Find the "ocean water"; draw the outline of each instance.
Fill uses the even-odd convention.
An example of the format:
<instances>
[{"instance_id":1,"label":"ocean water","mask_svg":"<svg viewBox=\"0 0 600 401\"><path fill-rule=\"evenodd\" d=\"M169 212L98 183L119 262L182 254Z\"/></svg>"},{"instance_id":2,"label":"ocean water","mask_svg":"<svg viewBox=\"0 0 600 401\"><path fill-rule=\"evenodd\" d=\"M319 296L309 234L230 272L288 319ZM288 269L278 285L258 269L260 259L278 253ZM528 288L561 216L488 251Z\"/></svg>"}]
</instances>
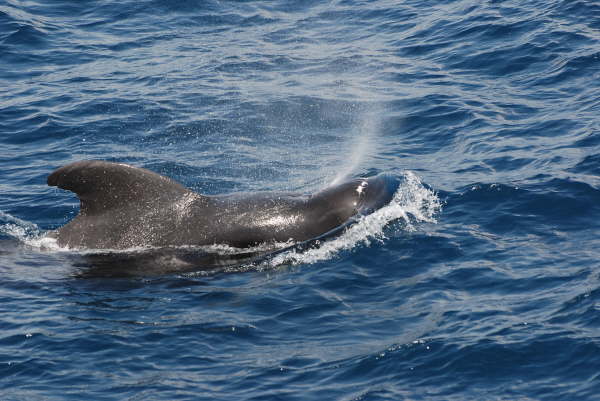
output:
<instances>
[{"instance_id":1,"label":"ocean water","mask_svg":"<svg viewBox=\"0 0 600 401\"><path fill-rule=\"evenodd\" d=\"M82 1L0 0L0 400L600 400L600 3L591 0L507 1L217 1L115 0ZM124 271L136 259L136 274L119 276L92 274L86 251L57 248L43 236L76 216L79 205L74 194L46 186L46 177L59 166L87 158L128 163L164 174L199 192L210 194L268 190L310 193L347 177L392 174L402 183L391 203L323 242L276 253L261 260L209 270L144 275L144 259L129 255L118 267ZM212 252L225 254L231 250L215 247Z\"/></svg>"}]
</instances>

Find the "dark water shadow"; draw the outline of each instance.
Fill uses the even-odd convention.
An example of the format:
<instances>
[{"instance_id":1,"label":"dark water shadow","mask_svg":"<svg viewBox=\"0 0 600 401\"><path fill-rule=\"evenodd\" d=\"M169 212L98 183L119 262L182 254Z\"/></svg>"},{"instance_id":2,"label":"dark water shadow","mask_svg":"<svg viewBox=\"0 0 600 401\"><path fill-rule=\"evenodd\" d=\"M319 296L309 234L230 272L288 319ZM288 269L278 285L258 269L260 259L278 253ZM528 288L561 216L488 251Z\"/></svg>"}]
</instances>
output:
<instances>
[{"instance_id":1,"label":"dark water shadow","mask_svg":"<svg viewBox=\"0 0 600 401\"><path fill-rule=\"evenodd\" d=\"M242 267L249 265L269 254L269 252L262 251L231 253L224 254L212 251L171 248L161 248L149 250L126 252L109 252L74 254L69 257L75 269L73 276L79 278L114 278L137 277L149 277L180 273L198 273L202 275L209 275L238 270L248 270Z\"/></svg>"}]
</instances>

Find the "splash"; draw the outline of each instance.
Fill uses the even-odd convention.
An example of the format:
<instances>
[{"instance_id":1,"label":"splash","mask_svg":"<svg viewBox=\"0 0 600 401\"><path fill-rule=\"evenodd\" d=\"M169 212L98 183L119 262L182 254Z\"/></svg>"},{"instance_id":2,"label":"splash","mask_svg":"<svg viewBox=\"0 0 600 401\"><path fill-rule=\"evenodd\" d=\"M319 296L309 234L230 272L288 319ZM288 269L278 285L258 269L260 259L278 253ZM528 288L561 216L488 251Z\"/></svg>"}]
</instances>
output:
<instances>
[{"instance_id":1,"label":"splash","mask_svg":"<svg viewBox=\"0 0 600 401\"><path fill-rule=\"evenodd\" d=\"M45 233L35 224L18 218L4 212L0 211L0 235L6 235L18 240L26 245L41 249L54 250L59 250L60 248L56 242L56 240L45 236Z\"/></svg>"},{"instance_id":2,"label":"splash","mask_svg":"<svg viewBox=\"0 0 600 401\"><path fill-rule=\"evenodd\" d=\"M389 204L371 214L362 217L338 237L324 242L316 243L314 247L305 251L300 251L293 249L277 255L265 262L264 268L271 268L279 265L290 264L308 264L331 259L341 251L352 249L360 245L368 246L374 241L381 242L386 239L385 227L392 222L399 222L405 231L415 231L417 223L424 222L436 223L435 216L441 209L441 203L435 192L425 187L413 172L404 172L403 181Z\"/></svg>"}]
</instances>

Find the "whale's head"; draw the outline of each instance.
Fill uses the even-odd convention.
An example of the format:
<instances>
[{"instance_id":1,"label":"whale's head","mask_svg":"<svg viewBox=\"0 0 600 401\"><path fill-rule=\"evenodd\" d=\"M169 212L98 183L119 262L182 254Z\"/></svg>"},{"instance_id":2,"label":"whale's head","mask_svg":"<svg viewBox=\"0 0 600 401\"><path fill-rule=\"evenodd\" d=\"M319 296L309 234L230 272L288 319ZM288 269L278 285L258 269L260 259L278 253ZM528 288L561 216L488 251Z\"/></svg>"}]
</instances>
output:
<instances>
[{"instance_id":1,"label":"whale's head","mask_svg":"<svg viewBox=\"0 0 600 401\"><path fill-rule=\"evenodd\" d=\"M398 180L391 176L385 175L380 175L368 178L358 179L355 190L356 194L356 210L357 214L364 215L369 214L386 205L391 201L398 188L399 183Z\"/></svg>"},{"instance_id":2,"label":"whale's head","mask_svg":"<svg viewBox=\"0 0 600 401\"><path fill-rule=\"evenodd\" d=\"M329 187L314 195L312 199L314 204L319 204L315 208L323 219L335 219L340 225L356 217L369 214L389 203L392 199L397 189L399 184L398 180L391 176L385 175L380 175L372 177L353 179L338 185Z\"/></svg>"}]
</instances>

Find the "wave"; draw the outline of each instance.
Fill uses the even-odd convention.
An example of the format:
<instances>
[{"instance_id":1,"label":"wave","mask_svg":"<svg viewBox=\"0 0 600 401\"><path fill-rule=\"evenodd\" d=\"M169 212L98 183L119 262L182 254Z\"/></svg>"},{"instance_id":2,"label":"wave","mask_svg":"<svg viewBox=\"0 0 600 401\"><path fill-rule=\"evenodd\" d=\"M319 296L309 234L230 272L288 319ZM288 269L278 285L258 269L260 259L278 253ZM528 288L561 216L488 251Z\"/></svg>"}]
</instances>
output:
<instances>
[{"instance_id":1,"label":"wave","mask_svg":"<svg viewBox=\"0 0 600 401\"><path fill-rule=\"evenodd\" d=\"M4 212L0 211L0 236L7 236L27 245L42 249L59 249L59 248L55 240L46 237L44 232L35 224L21 219Z\"/></svg>"},{"instance_id":2,"label":"wave","mask_svg":"<svg viewBox=\"0 0 600 401\"><path fill-rule=\"evenodd\" d=\"M413 173L407 170L402 178L402 182L399 186L390 203L371 214L360 217L356 223L351 225L339 236L324 242L316 241L314 246L306 250L293 248L277 255L266 261L263 267L273 267L285 264L295 264L314 263L319 261L331 259L341 251L352 249L359 245L370 246L373 241L381 242L386 239L385 229L391 222L398 222L405 231L415 231L417 223L424 222L436 223L435 215L440 212L442 204L436 193L422 184L421 180Z\"/></svg>"}]
</instances>

